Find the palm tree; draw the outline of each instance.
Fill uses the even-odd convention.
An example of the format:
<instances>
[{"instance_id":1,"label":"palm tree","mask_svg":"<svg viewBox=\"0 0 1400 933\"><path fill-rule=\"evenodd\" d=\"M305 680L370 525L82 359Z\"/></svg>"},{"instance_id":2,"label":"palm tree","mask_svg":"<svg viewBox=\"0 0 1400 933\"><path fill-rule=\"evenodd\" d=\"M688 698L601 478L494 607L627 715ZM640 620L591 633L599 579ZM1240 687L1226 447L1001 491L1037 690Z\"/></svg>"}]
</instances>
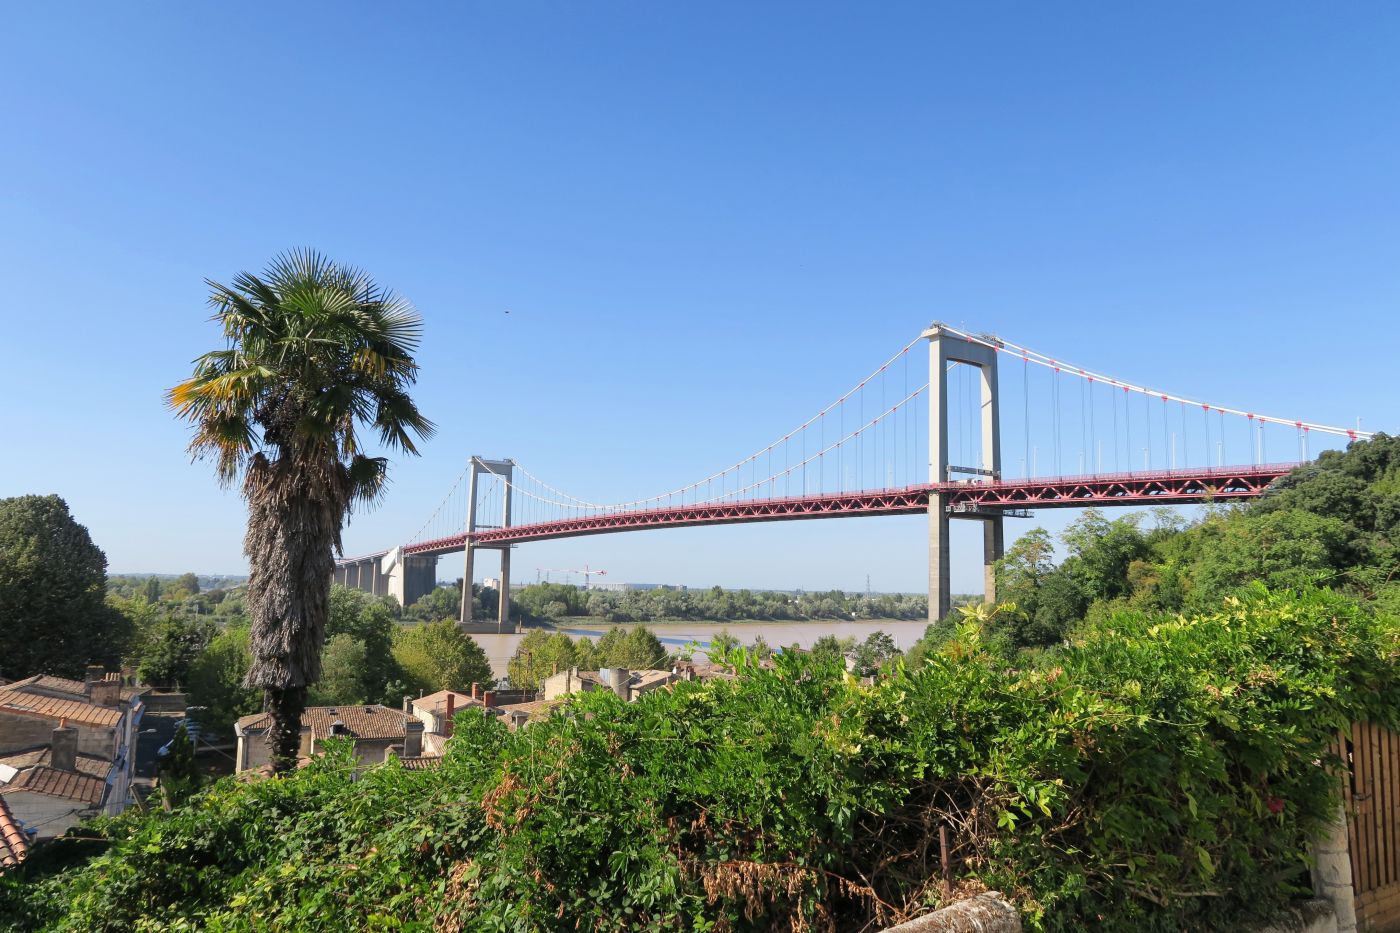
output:
<instances>
[{"instance_id":1,"label":"palm tree","mask_svg":"<svg viewBox=\"0 0 1400 933\"><path fill-rule=\"evenodd\" d=\"M407 300L380 286L361 270L340 265L309 249L278 255L261 276L241 272L230 287L208 280L213 319L222 325L226 346L195 359L193 376L170 390L167 402L195 430L189 449L196 458L213 458L220 483L229 487L240 477L249 515L243 547L250 564L247 603L252 622L252 665L247 676L247 686L261 688L272 723L268 738L274 770L283 771L295 766L308 687L318 679L335 555L341 548L341 528L353 505L371 505L385 488L387 459L364 454L356 427L372 427L384 448L417 454L414 438L428 438L435 429L406 392L418 375L413 355L421 339L421 319Z\"/></svg>"}]
</instances>

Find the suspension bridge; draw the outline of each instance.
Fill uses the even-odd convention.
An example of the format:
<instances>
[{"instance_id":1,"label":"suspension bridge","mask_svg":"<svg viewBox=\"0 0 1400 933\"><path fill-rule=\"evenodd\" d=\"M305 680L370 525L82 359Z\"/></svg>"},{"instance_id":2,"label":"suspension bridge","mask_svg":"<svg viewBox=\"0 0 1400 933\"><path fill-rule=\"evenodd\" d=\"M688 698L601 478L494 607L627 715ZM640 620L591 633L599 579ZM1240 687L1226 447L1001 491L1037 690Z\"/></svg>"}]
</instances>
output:
<instances>
[{"instance_id":1,"label":"suspension bridge","mask_svg":"<svg viewBox=\"0 0 1400 933\"><path fill-rule=\"evenodd\" d=\"M437 509L408 541L387 550L337 562L336 582L397 598L405 607L435 587L437 562L444 554L463 553L463 580L473 580L475 555L483 549L499 552L501 589L497 625L505 631L509 619L511 550L528 542L660 528L918 513L929 517L929 621L941 619L951 611L951 520L978 521L983 527L982 559L987 597L995 598L994 563L1003 556L1005 517L1028 517L1030 509L1100 506L1179 505L1257 497L1309 456L1311 447L1369 438L1371 433L1199 401L1105 375L993 336L935 323L829 405L760 450L703 478L647 498L609 504L579 498L543 481L515 461L472 456ZM470 586L464 588L461 621L473 622ZM1004 446L1017 454L1007 470Z\"/></svg>"}]
</instances>

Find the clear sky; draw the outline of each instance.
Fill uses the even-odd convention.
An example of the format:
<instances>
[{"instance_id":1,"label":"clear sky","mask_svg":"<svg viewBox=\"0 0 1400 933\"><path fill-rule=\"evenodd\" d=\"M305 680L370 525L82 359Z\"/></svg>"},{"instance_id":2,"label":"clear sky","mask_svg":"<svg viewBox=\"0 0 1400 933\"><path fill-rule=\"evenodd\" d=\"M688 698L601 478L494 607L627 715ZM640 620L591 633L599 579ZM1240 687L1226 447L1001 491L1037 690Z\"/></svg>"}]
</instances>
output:
<instances>
[{"instance_id":1,"label":"clear sky","mask_svg":"<svg viewBox=\"0 0 1400 933\"><path fill-rule=\"evenodd\" d=\"M347 551L369 551L406 539L434 507L471 453L514 458L571 493L604 501L656 493L732 463L815 412L936 318L967 324L1144 384L1281 415L1395 430L1400 284L1400 7L1390 4L494 3L336 4L19 4L8 7L0 43L0 495L60 493L108 554L112 571L241 572L242 502L184 454L187 433L162 407L162 395L216 339L202 279L226 280L289 247L310 245L368 270L415 301L427 323L418 398L441 429L420 460L395 462L388 502L349 525ZM903 518L729 527L596 537L522 547L515 573L592 563L618 580L822 588L918 589L925 583L925 522ZM979 576L971 540L955 561L955 587L975 590Z\"/></svg>"}]
</instances>

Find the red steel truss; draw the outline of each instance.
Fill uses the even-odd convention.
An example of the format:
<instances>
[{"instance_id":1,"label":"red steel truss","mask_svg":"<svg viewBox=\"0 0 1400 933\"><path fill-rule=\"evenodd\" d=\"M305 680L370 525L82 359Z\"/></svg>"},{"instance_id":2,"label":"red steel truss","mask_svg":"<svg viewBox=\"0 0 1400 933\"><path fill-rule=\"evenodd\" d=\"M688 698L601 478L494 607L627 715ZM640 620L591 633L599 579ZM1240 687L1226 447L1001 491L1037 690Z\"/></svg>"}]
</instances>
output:
<instances>
[{"instance_id":1,"label":"red steel truss","mask_svg":"<svg viewBox=\"0 0 1400 933\"><path fill-rule=\"evenodd\" d=\"M617 511L482 531L473 536L473 544L492 548L532 541L634 530L752 522L921 513L927 510L931 493L945 493L945 507L954 512L990 512L1011 509L1201 503L1208 501L1257 497L1297 464L1287 464L1108 474L1010 481L929 484L893 489ZM442 554L462 550L466 536L461 534L405 545L403 551L409 554Z\"/></svg>"}]
</instances>

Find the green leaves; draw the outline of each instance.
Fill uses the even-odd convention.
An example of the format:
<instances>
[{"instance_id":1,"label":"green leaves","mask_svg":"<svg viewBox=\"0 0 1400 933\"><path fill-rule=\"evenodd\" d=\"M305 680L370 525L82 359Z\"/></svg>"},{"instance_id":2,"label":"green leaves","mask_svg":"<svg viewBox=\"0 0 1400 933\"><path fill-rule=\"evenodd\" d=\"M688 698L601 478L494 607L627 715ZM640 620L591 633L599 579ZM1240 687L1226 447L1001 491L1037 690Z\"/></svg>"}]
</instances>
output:
<instances>
[{"instance_id":1,"label":"green leaves","mask_svg":"<svg viewBox=\"0 0 1400 933\"><path fill-rule=\"evenodd\" d=\"M889 921L878 905L928 905L941 899L939 828L947 830L954 875L1013 893L1031 930L1231 929L1272 910L1295 890L1307 841L1333 810L1336 787L1320 767L1337 723L1396 715L1400 688L1392 658L1400 625L1333 593L1253 594L1213 614L1184 618L1120 611L1035 665L1014 665L972 643L931 656L918 672L897 671L868 687L846 676L839 657L782 654L769 669L736 652L737 679L680 683L626 705L604 690L577 696L547 720L515 732L475 710L463 711L439 772L358 766L344 749L278 781L217 784L176 813L112 822L113 849L87 866L47 879L27 878L29 897L53 901L49 912L25 900L31 929L137 929L667 930L681 928L756 930L831 922L838 930Z\"/></svg>"}]
</instances>

